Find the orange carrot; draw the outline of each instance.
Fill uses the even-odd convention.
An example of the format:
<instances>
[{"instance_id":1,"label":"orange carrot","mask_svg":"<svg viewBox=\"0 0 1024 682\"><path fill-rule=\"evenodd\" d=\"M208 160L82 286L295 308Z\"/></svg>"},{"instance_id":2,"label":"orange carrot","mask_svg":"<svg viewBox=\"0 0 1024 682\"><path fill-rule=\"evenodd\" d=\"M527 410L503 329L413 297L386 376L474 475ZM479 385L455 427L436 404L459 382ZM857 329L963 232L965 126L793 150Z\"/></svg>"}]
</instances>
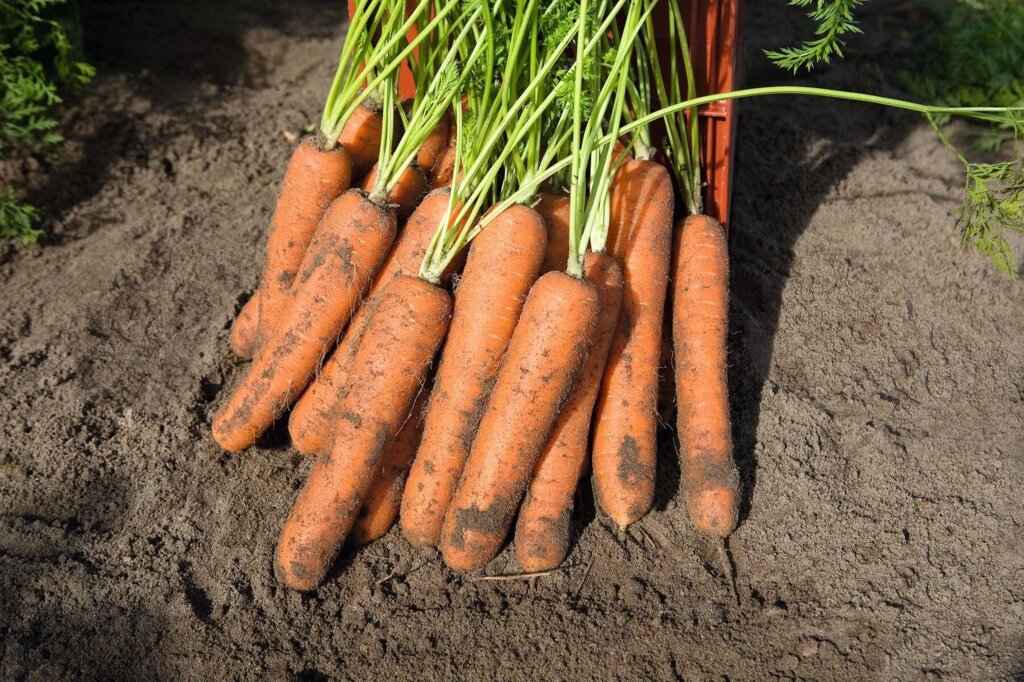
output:
<instances>
[{"instance_id":1,"label":"orange carrot","mask_svg":"<svg viewBox=\"0 0 1024 682\"><path fill-rule=\"evenodd\" d=\"M473 439L491 384L516 325L525 298L538 274L545 248L545 229L541 217L533 210L521 205L513 205L494 218L473 241L462 278L456 291L453 321L443 352L425 420L424 435L408 478L400 516L403 533L410 543L418 547L437 545L444 517L472 445Z\"/></svg>"},{"instance_id":2,"label":"orange carrot","mask_svg":"<svg viewBox=\"0 0 1024 682\"><path fill-rule=\"evenodd\" d=\"M671 179L665 168L656 162L629 160L619 168L611 188L608 251L622 262L625 284L621 314L609 355L595 412L592 460L595 495L601 507L621 529L641 519L652 506L655 486L658 373L660 345L669 268L672 232L673 190Z\"/></svg>"},{"instance_id":3,"label":"orange carrot","mask_svg":"<svg viewBox=\"0 0 1024 682\"><path fill-rule=\"evenodd\" d=\"M256 297L259 313L257 320L255 343L257 347L269 332L287 299L289 291L320 219L332 202L349 187L352 169L348 153L341 147L326 152L320 150L315 138L306 138L293 153L285 174L268 237L266 263L259 287L260 295Z\"/></svg>"},{"instance_id":4,"label":"orange carrot","mask_svg":"<svg viewBox=\"0 0 1024 682\"><path fill-rule=\"evenodd\" d=\"M230 330L229 342L232 352L241 359L250 359L253 355L259 311L260 289L257 289L241 309Z\"/></svg>"},{"instance_id":5,"label":"orange carrot","mask_svg":"<svg viewBox=\"0 0 1024 682\"><path fill-rule=\"evenodd\" d=\"M396 222L394 212L371 203L361 190L349 190L330 206L308 248L286 310L255 358L248 374L216 415L213 424L213 437L225 450L236 451L248 447L301 393L331 344L348 321L359 298L383 260L394 238Z\"/></svg>"},{"instance_id":6,"label":"orange carrot","mask_svg":"<svg viewBox=\"0 0 1024 682\"><path fill-rule=\"evenodd\" d=\"M365 306L358 310L338 346L324 365L322 370L296 403L290 415L289 430L294 445L302 454L316 454L329 442L336 396L346 383L350 368L367 315ZM389 255L371 285L368 298L372 299L391 279L399 275L413 275L417 273L427 248L445 214L449 202L450 190L442 189L431 192L413 213L399 234Z\"/></svg>"},{"instance_id":7,"label":"orange carrot","mask_svg":"<svg viewBox=\"0 0 1024 682\"><path fill-rule=\"evenodd\" d=\"M706 215L689 216L678 231L673 270L673 341L676 362L675 377L678 412L677 422L681 448L682 476L690 518L699 531L712 536L727 537L737 526L740 497L739 475L733 458L730 414L727 381L727 352L729 263L725 234L721 224Z\"/></svg>"},{"instance_id":8,"label":"orange carrot","mask_svg":"<svg viewBox=\"0 0 1024 682\"><path fill-rule=\"evenodd\" d=\"M333 443L328 453L318 457L282 530L274 564L279 579L290 588L307 591L319 585L353 525L380 468L384 452L405 421L447 327L452 303L447 292L418 278L402 276L394 278L378 295L353 364L352 380L341 393Z\"/></svg>"},{"instance_id":9,"label":"orange carrot","mask_svg":"<svg viewBox=\"0 0 1024 682\"><path fill-rule=\"evenodd\" d=\"M445 562L455 570L470 570L481 567L497 554L528 484L530 476L579 371L587 357L599 312L598 292L593 284L558 271L544 274L531 289L501 367L457 489L445 517L439 545Z\"/></svg>"},{"instance_id":10,"label":"orange carrot","mask_svg":"<svg viewBox=\"0 0 1024 682\"><path fill-rule=\"evenodd\" d=\"M383 118L381 112L372 108L371 104L365 102L355 110L346 123L337 142L348 152L352 162L352 177L354 181L363 177L378 159L383 125Z\"/></svg>"},{"instance_id":11,"label":"orange carrot","mask_svg":"<svg viewBox=\"0 0 1024 682\"><path fill-rule=\"evenodd\" d=\"M435 166L448 147L451 128L451 115L447 112L421 146L416 157L416 166L427 171L432 171Z\"/></svg>"},{"instance_id":12,"label":"orange carrot","mask_svg":"<svg viewBox=\"0 0 1024 682\"><path fill-rule=\"evenodd\" d=\"M546 250L541 272L564 271L567 267L569 252L570 202L569 197L555 194L541 193L540 200L534 207L543 218L548 230L548 237Z\"/></svg>"},{"instance_id":13,"label":"orange carrot","mask_svg":"<svg viewBox=\"0 0 1024 682\"><path fill-rule=\"evenodd\" d=\"M260 286L240 313L231 330L230 342L233 353L246 360L253 356L260 334L265 335L273 324L315 229L329 204L343 192L376 161L379 150L382 120L380 113L362 106L349 118L339 140L340 146L329 152L319 152L315 138L306 139L295 152L286 172L268 240L268 259ZM271 304L261 307L262 289L271 284ZM352 153L357 154L366 168L356 166Z\"/></svg>"},{"instance_id":14,"label":"orange carrot","mask_svg":"<svg viewBox=\"0 0 1024 682\"><path fill-rule=\"evenodd\" d=\"M398 217L404 220L411 214L427 190L427 179L422 171L418 167L410 166L401 175L388 195L387 202L395 206ZM377 166L375 165L365 177L361 186L367 192L371 191L377 179Z\"/></svg>"},{"instance_id":15,"label":"orange carrot","mask_svg":"<svg viewBox=\"0 0 1024 682\"><path fill-rule=\"evenodd\" d=\"M431 187L434 188L447 187L451 185L453 180L457 153L457 139L454 128L449 138L447 146L432 168Z\"/></svg>"},{"instance_id":16,"label":"orange carrot","mask_svg":"<svg viewBox=\"0 0 1024 682\"><path fill-rule=\"evenodd\" d=\"M376 477L368 494L350 535L351 542L358 546L366 545L384 536L390 529L398 517L402 492L406 477L421 439L423 414L429 394L425 387L418 395L408 418L391 443L382 459L381 471Z\"/></svg>"},{"instance_id":17,"label":"orange carrot","mask_svg":"<svg viewBox=\"0 0 1024 682\"><path fill-rule=\"evenodd\" d=\"M584 263L585 278L597 288L600 310L593 337L593 346L580 375L565 405L559 414L548 440L534 469L527 493L519 512L515 533L515 552L523 570L530 573L552 569L561 564L568 551L573 499L586 457L592 414L611 342L617 323L622 299L623 277L619 263L610 255L591 252L586 255Z\"/></svg>"}]
</instances>

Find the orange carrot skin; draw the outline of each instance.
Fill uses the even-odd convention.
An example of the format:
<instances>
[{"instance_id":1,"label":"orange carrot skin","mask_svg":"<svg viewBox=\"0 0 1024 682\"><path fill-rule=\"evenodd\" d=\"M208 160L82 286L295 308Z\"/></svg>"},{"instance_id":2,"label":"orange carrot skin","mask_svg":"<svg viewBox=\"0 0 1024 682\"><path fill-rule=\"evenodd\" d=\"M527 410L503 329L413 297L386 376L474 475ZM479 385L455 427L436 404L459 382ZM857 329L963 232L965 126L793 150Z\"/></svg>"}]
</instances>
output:
<instances>
[{"instance_id":1,"label":"orange carrot skin","mask_svg":"<svg viewBox=\"0 0 1024 682\"><path fill-rule=\"evenodd\" d=\"M367 316L367 306L363 306L356 313L337 347L331 354L320 372L295 404L289 418L289 431L294 446L301 454L317 454L330 442L332 418L338 392L347 381L349 371ZM417 273L430 242L445 214L449 202L450 192L447 188L431 192L417 208L398 235L387 258L374 279L368 295L369 302L393 278L400 275L413 275Z\"/></svg>"},{"instance_id":2,"label":"orange carrot skin","mask_svg":"<svg viewBox=\"0 0 1024 682\"><path fill-rule=\"evenodd\" d=\"M669 173L656 162L631 160L621 166L612 184L608 251L622 262L625 284L620 320L612 343L595 411L592 460L595 495L601 507L621 529L641 519L652 506L655 488L658 375L660 347L669 270L672 233L673 189Z\"/></svg>"},{"instance_id":3,"label":"orange carrot skin","mask_svg":"<svg viewBox=\"0 0 1024 682\"><path fill-rule=\"evenodd\" d=\"M446 565L456 570L475 570L490 561L500 549L542 450L552 430L556 419L589 352L599 312L598 292L592 283L558 272L543 274L531 290L496 381L452 503L446 514L439 545Z\"/></svg>"},{"instance_id":4,"label":"orange carrot skin","mask_svg":"<svg viewBox=\"0 0 1024 682\"><path fill-rule=\"evenodd\" d=\"M387 198L388 203L395 206L396 213L401 220L408 218L414 210L427 191L428 187L427 179L422 170L414 166L410 166L404 171L395 185L392 189ZM362 188L369 193L377 179L377 167L375 164L363 181Z\"/></svg>"},{"instance_id":5,"label":"orange carrot skin","mask_svg":"<svg viewBox=\"0 0 1024 682\"><path fill-rule=\"evenodd\" d=\"M406 276L393 278L383 291L365 330L353 365L352 380L339 399L334 441L328 453L318 457L283 528L274 563L279 580L294 590L311 590L320 584L352 527L380 469L386 448L401 428L424 381L434 355L444 335L450 317L451 301L447 292L420 279Z\"/></svg>"},{"instance_id":6,"label":"orange carrot skin","mask_svg":"<svg viewBox=\"0 0 1024 682\"><path fill-rule=\"evenodd\" d=\"M530 573L552 569L560 565L568 552L573 499L586 459L592 414L622 302L623 278L621 267L615 258L606 254L590 252L586 255L584 265L585 279L596 287L600 310L593 337L593 345L579 377L558 417L536 465L524 500L520 508L515 533L515 553L523 570Z\"/></svg>"},{"instance_id":7,"label":"orange carrot skin","mask_svg":"<svg viewBox=\"0 0 1024 682\"><path fill-rule=\"evenodd\" d=\"M526 206L514 205L495 218L473 241L462 278L456 291L453 321L443 351L424 425L424 436L410 472L402 502L400 520L404 536L415 548L437 545L446 512L472 445L474 435L492 383L514 331L526 297L539 272L546 242L545 228L540 215Z\"/></svg>"},{"instance_id":8,"label":"orange carrot skin","mask_svg":"<svg viewBox=\"0 0 1024 682\"><path fill-rule=\"evenodd\" d=\"M351 159L352 165L352 177L353 181L361 179L377 161L381 142L383 119L381 112L372 108L365 103L358 107L346 123L338 140L339 145L347 151Z\"/></svg>"},{"instance_id":9,"label":"orange carrot skin","mask_svg":"<svg viewBox=\"0 0 1024 682\"><path fill-rule=\"evenodd\" d=\"M739 476L733 457L731 424L727 380L727 352L729 272L727 241L722 225L708 216L690 216L677 232L673 272L673 339L676 367L675 374L678 409L677 424L681 447L682 478L690 517L695 527L705 534L725 538L736 529L741 494Z\"/></svg>"},{"instance_id":10,"label":"orange carrot skin","mask_svg":"<svg viewBox=\"0 0 1024 682\"><path fill-rule=\"evenodd\" d=\"M450 187L453 181L457 152L457 139L453 125L452 133L449 138L448 145L438 159L432 168L431 179L430 183L432 188Z\"/></svg>"},{"instance_id":11,"label":"orange carrot skin","mask_svg":"<svg viewBox=\"0 0 1024 682\"><path fill-rule=\"evenodd\" d=\"M383 458L381 470L375 479L351 532L350 541L357 546L366 545L384 536L394 524L399 514L402 492L406 477L421 439L423 412L430 392L424 388L418 395L408 418L390 444Z\"/></svg>"},{"instance_id":12,"label":"orange carrot skin","mask_svg":"<svg viewBox=\"0 0 1024 682\"><path fill-rule=\"evenodd\" d=\"M570 199L566 196L547 193L541 193L539 201L534 208L543 218L548 230L548 241L541 273L565 271L568 265L570 220Z\"/></svg>"},{"instance_id":13,"label":"orange carrot skin","mask_svg":"<svg viewBox=\"0 0 1024 682\"><path fill-rule=\"evenodd\" d=\"M450 114L446 113L418 150L415 163L420 168L431 172L448 147L450 131L452 126Z\"/></svg>"},{"instance_id":14,"label":"orange carrot skin","mask_svg":"<svg viewBox=\"0 0 1024 682\"><path fill-rule=\"evenodd\" d=\"M217 413L213 423L213 437L225 450L236 451L249 447L301 393L331 344L348 321L359 299L383 260L395 236L396 222L393 212L370 202L360 190L350 190L337 199L327 211L306 253L289 305L264 347L260 349L243 381Z\"/></svg>"},{"instance_id":15,"label":"orange carrot skin","mask_svg":"<svg viewBox=\"0 0 1024 682\"><path fill-rule=\"evenodd\" d=\"M259 313L259 307L260 289L257 289L241 309L230 330L229 343L232 352L240 359L251 359L254 350Z\"/></svg>"},{"instance_id":16,"label":"orange carrot skin","mask_svg":"<svg viewBox=\"0 0 1024 682\"><path fill-rule=\"evenodd\" d=\"M289 292L321 217L334 200L349 188L352 175L352 162L347 152L340 146L330 151L321 151L315 138L306 138L297 147L290 160L285 174L268 237L266 265L260 283L260 296L256 297L259 311L254 346L258 347L270 332L288 299Z\"/></svg>"}]
</instances>

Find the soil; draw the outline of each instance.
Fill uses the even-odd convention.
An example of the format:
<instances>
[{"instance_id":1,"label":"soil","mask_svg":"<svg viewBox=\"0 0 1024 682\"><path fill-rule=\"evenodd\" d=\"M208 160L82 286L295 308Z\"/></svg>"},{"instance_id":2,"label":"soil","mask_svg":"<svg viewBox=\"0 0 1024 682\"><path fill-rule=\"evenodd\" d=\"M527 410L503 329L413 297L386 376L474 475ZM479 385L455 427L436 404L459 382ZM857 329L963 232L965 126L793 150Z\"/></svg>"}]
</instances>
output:
<instances>
[{"instance_id":1,"label":"soil","mask_svg":"<svg viewBox=\"0 0 1024 682\"><path fill-rule=\"evenodd\" d=\"M716 544L693 532L680 501L676 456L665 438L657 509L623 536L596 511L586 489L573 522L575 540L565 568L538 579L480 580L517 570L509 550L478 575L446 571L435 554L413 551L397 532L360 551L345 553L325 586L312 596L287 592L274 579L271 562L276 536L309 466L276 432L260 447L236 456L220 452L209 437L209 418L246 367L228 352L228 324L257 283L275 191L294 140L317 117L340 44L343 2L151 2L81 2L88 48L102 75L64 115L69 140L59 159L20 159L3 167L44 210L47 244L0 245L0 674L6 679L525 679L1024 679L1024 507L1024 323L1022 290L974 253L958 250L953 225L961 171L919 118L866 107L801 99L748 101L742 108L732 236L731 378L737 451L746 490L743 522L730 541L738 600ZM899 93L899 57L909 48L900 7L883 1L872 4L846 62L799 80L834 87ZM803 34L784 3L748 3L744 60L749 85L783 81L759 50L791 43Z\"/></svg>"}]
</instances>

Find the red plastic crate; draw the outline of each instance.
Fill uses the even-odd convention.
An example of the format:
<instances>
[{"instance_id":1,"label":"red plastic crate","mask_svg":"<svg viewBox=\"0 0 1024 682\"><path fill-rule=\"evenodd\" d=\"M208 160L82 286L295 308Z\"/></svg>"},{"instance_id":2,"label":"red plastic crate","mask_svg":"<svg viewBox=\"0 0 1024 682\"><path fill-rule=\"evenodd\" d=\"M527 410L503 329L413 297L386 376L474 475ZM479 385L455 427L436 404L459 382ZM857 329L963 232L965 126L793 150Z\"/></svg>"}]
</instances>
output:
<instances>
[{"instance_id":1,"label":"red plastic crate","mask_svg":"<svg viewBox=\"0 0 1024 682\"><path fill-rule=\"evenodd\" d=\"M689 5L687 30L697 85L698 95L714 94L732 91L735 85L738 64L739 26L741 0L690 0ZM736 119L735 100L711 103L700 109L703 177L706 183L704 198L705 213L713 216L726 226L730 216L731 193L735 151L734 143Z\"/></svg>"},{"instance_id":2,"label":"red plastic crate","mask_svg":"<svg viewBox=\"0 0 1024 682\"><path fill-rule=\"evenodd\" d=\"M741 0L682 0L687 21L688 36L699 95L727 92L734 88L738 63L739 27ZM727 225L730 215L731 192L735 150L734 135L736 120L735 101L712 103L700 109L702 145L702 169L705 183L704 208L706 213ZM411 72L404 66L399 81L399 92L402 97L412 96L414 88ZM355 0L349 0L349 15L354 11ZM659 20L658 25L667 26L666 22Z\"/></svg>"}]
</instances>

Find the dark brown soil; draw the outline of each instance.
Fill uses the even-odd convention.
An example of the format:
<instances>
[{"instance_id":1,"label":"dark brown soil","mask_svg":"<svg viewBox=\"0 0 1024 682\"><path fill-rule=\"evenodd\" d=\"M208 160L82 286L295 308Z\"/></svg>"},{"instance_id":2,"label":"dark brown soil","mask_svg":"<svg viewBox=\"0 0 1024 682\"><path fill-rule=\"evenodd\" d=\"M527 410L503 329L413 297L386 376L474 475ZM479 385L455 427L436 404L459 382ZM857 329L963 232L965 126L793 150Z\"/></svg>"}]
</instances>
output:
<instances>
[{"instance_id":1,"label":"dark brown soil","mask_svg":"<svg viewBox=\"0 0 1024 682\"><path fill-rule=\"evenodd\" d=\"M601 516L585 491L573 522L575 541L565 569L540 579L487 581L446 571L434 554L414 552L396 532L364 550L345 553L325 587L310 597L284 591L272 576L273 543L309 465L275 432L262 447L236 456L219 452L209 436L210 415L245 368L228 353L228 324L258 280L265 229L292 141L315 119L339 49L342 2L148 2L82 2L89 48L103 75L66 114L70 140L59 161L22 160L4 165L3 177L29 183L31 198L44 207L50 242L38 247L0 246L0 671L4 679L676 679L1012 679L1024 675L1024 506L1024 294L976 255L958 250L952 224L961 181L958 168L920 119L866 107L801 100L750 101L743 108L733 231L732 384L737 451L747 492L743 522L731 541L739 604L714 543L696 535L686 520L672 448L664 448L657 509L623 537ZM906 18L891 2L874 5L848 62L804 80L834 87L894 92ZM747 3L746 80L758 84L782 81L758 51L797 38L783 2ZM507 550L484 573L496 576L516 570Z\"/></svg>"}]
</instances>

